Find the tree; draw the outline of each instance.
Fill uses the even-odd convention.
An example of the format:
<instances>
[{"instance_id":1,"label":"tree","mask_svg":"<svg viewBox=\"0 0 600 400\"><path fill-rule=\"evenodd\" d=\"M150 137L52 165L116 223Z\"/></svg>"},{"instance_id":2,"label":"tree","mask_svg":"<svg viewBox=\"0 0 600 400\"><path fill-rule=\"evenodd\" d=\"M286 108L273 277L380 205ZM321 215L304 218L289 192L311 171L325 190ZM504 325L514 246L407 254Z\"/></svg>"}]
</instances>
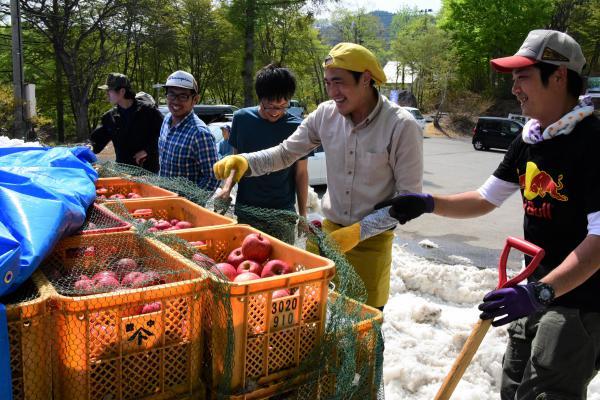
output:
<instances>
[{"instance_id":1,"label":"tree","mask_svg":"<svg viewBox=\"0 0 600 400\"><path fill-rule=\"evenodd\" d=\"M90 92L97 77L97 71L111 61L115 55L115 49L109 45L110 38L113 33L112 26L118 26L118 18L123 6L116 0L53 0L51 5L44 0L21 0L21 4L24 18L30 26L48 39L64 72L66 78L69 83L68 88L71 105L75 119L77 140L83 140L88 137L90 129L88 111Z\"/></svg>"},{"instance_id":2,"label":"tree","mask_svg":"<svg viewBox=\"0 0 600 400\"><path fill-rule=\"evenodd\" d=\"M459 63L460 74L471 90L480 91L497 86L497 75L492 72L489 66L489 61L493 58L514 54L530 30L538 27L545 26L550 17L553 4L552 0L530 0L526 2L519 0L489 0L483 3L477 0L443 0L441 27L451 35L453 45L460 56ZM499 87L499 92L506 93L505 87Z\"/></svg>"}]
</instances>

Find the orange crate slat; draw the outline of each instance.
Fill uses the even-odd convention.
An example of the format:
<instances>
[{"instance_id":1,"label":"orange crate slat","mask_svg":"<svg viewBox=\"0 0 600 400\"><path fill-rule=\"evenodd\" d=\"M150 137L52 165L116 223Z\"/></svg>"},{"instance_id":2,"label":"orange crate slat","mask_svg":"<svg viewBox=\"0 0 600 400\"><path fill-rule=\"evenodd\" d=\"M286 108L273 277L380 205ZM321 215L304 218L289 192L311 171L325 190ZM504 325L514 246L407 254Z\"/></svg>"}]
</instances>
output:
<instances>
[{"instance_id":1,"label":"orange crate slat","mask_svg":"<svg viewBox=\"0 0 600 400\"><path fill-rule=\"evenodd\" d=\"M54 394L57 399L92 400L101 398L122 399L161 399L172 398L178 395L196 393L201 387L199 378L202 361L202 333L200 326L202 315L202 295L207 283L206 276L194 268L191 263L160 243L153 243L138 237L132 231L90 236L74 236L62 240L44 262L61 262L63 268L68 269L73 265L72 257L86 257L70 250L93 246L97 254L106 254L118 242L131 258L143 257L147 269L172 271L177 280L137 289L128 289L105 293L70 297L60 293L50 283L53 326ZM160 301L160 310L140 315L140 306Z\"/></svg>"},{"instance_id":2,"label":"orange crate slat","mask_svg":"<svg viewBox=\"0 0 600 400\"><path fill-rule=\"evenodd\" d=\"M376 345L375 338L376 332L372 329L375 324L381 326L383 319L383 312L331 291L329 295L330 301L341 301L349 308L354 309L353 313L358 310L359 321L348 327L355 336L361 350L356 355L356 361L357 369L366 372L356 385L355 393L347 400L377 400L378 389L375 385L376 370L377 366L375 360ZM272 400L285 398L287 400L324 400L335 397L335 390L336 376L332 374L326 374L319 379L310 372L302 376L295 376L282 380L272 382L267 386L245 393L229 395L224 395L214 390L208 390L208 399L213 400ZM327 358L335 364L337 358L336 349L332 349Z\"/></svg>"},{"instance_id":3,"label":"orange crate slat","mask_svg":"<svg viewBox=\"0 0 600 400\"><path fill-rule=\"evenodd\" d=\"M210 312L203 323L205 334L205 354L210 354L212 372L207 367L205 375L209 387L216 388L227 367L231 367L230 393L244 391L254 384L267 385L269 381L293 374L295 369L319 342L324 329L328 285L335 273L335 267L332 261L292 246L263 233L272 243L271 259L280 259L290 264L296 272L284 275L240 283L228 282L224 283L211 274L212 295L207 296L207 308ZM217 262L223 262L232 250L240 246L246 235L260 231L246 225L236 225L187 232L173 231L164 235L174 235L186 241L205 241L202 252ZM228 341L226 314L232 317L234 333L233 365L229 365L223 350ZM272 296L274 291L279 289L293 289L293 295L273 300ZM224 284L230 300L230 310L225 309L226 305L217 298L223 289ZM308 330L313 334L304 337Z\"/></svg>"},{"instance_id":4,"label":"orange crate slat","mask_svg":"<svg viewBox=\"0 0 600 400\"><path fill-rule=\"evenodd\" d=\"M176 193L170 191L153 185L132 181L117 177L110 178L99 178L96 182L96 189L105 188L109 191L104 195L108 198L114 194L121 194L125 196L129 193L137 193L143 198L168 198L179 197ZM120 201L130 201L130 199L123 199Z\"/></svg>"},{"instance_id":5,"label":"orange crate slat","mask_svg":"<svg viewBox=\"0 0 600 400\"><path fill-rule=\"evenodd\" d=\"M152 209L152 215L143 215L146 219L153 217L157 219L164 219L168 220L175 219L189 221L194 228L178 230L178 232L193 230L197 228L204 228L216 226L233 225L236 221L209 210L183 198L172 198L168 199L151 199L131 200L122 203L110 202L104 203L101 205L119 216L125 211L130 213L129 218L133 211L140 209Z\"/></svg>"},{"instance_id":6,"label":"orange crate slat","mask_svg":"<svg viewBox=\"0 0 600 400\"><path fill-rule=\"evenodd\" d=\"M10 353L10 360L12 376L12 391L14 400L50 400L52 396L52 368L40 368L40 366L49 366L51 362L50 341L48 337L48 331L50 327L50 313L48 308L49 290L44 285L40 272L35 272L29 280L24 283L12 296L18 297L20 292L27 296L36 297L12 304L6 304L6 310L8 326Z\"/></svg>"},{"instance_id":7,"label":"orange crate slat","mask_svg":"<svg viewBox=\"0 0 600 400\"><path fill-rule=\"evenodd\" d=\"M105 208L100 207L98 204L94 203L88 212L86 224L84 223L83 229L76 234L86 235L106 233L126 231L131 228L131 224L118 218L116 215ZM103 228L89 228L89 223L93 223L97 225L111 225Z\"/></svg>"}]
</instances>

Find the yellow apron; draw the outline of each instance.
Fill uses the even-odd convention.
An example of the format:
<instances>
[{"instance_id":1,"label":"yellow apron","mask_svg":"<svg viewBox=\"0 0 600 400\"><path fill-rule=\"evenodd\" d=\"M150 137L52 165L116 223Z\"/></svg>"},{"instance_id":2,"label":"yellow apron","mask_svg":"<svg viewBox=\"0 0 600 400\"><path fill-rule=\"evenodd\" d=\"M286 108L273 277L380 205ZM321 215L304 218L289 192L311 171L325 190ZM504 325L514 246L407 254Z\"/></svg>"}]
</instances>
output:
<instances>
[{"instance_id":1,"label":"yellow apron","mask_svg":"<svg viewBox=\"0 0 600 400\"><path fill-rule=\"evenodd\" d=\"M390 276L392 257L392 244L394 236L393 231L386 231L382 233L362 241L355 247L345 254L346 257L364 283L368 294L368 298L366 304L373 307L382 307L387 303L389 295L390 285ZM343 227L325 219L322 223L322 229L324 233L328 234Z\"/></svg>"}]
</instances>

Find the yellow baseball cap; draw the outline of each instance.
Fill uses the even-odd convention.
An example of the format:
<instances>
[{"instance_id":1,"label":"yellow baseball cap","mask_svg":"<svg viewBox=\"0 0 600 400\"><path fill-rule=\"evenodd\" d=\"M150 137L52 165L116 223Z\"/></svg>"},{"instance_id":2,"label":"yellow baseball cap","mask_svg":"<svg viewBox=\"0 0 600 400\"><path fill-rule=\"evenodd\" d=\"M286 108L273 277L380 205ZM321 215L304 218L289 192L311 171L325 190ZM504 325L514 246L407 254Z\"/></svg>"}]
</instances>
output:
<instances>
[{"instance_id":1,"label":"yellow baseball cap","mask_svg":"<svg viewBox=\"0 0 600 400\"><path fill-rule=\"evenodd\" d=\"M323 64L323 68L339 68L359 72L364 72L368 70L378 85L388 82L386 76L378 61L371 51L360 45L353 43L339 43L331 49Z\"/></svg>"}]
</instances>

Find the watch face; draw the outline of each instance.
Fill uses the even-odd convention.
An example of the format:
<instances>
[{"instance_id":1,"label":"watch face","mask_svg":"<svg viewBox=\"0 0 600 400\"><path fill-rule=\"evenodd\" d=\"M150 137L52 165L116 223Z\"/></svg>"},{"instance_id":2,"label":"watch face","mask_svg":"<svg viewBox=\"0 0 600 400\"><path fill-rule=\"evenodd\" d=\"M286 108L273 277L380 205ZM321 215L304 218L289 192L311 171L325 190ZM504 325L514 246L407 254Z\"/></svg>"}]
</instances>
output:
<instances>
[{"instance_id":1,"label":"watch face","mask_svg":"<svg viewBox=\"0 0 600 400\"><path fill-rule=\"evenodd\" d=\"M548 288L543 287L539 292L539 296L542 301L548 301L550 300L552 296L550 290L546 289Z\"/></svg>"}]
</instances>

